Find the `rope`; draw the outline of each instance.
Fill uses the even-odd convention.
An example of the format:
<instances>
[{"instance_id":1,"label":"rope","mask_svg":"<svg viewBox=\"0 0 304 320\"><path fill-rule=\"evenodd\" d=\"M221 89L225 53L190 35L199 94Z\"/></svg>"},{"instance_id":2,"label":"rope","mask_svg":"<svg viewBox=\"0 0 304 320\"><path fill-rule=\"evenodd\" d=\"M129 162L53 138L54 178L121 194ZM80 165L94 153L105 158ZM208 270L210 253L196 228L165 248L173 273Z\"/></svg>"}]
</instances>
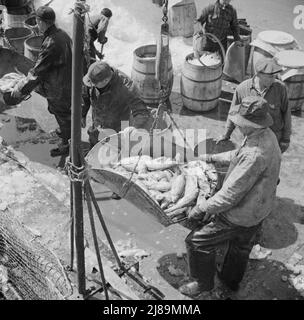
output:
<instances>
[{"instance_id":1,"label":"rope","mask_svg":"<svg viewBox=\"0 0 304 320\"><path fill-rule=\"evenodd\" d=\"M163 3L163 9L162 7L163 12L163 16L162 21L165 23L167 23L168 19L168 0L164 0Z\"/></svg>"},{"instance_id":2,"label":"rope","mask_svg":"<svg viewBox=\"0 0 304 320\"><path fill-rule=\"evenodd\" d=\"M71 182L80 182L83 184L87 181L89 180L89 175L87 167L84 165L80 167L75 166L72 162L68 161L67 161L65 165L64 170L66 170L68 174L68 176Z\"/></svg>"}]
</instances>

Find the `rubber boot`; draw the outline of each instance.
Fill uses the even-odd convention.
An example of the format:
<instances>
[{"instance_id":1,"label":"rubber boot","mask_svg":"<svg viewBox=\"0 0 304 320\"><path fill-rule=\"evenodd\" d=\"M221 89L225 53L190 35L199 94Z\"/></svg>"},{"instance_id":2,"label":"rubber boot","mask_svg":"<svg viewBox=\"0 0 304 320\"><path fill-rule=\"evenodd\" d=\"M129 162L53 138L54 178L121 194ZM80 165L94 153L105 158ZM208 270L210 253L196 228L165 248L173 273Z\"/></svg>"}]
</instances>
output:
<instances>
[{"instance_id":1,"label":"rubber boot","mask_svg":"<svg viewBox=\"0 0 304 320\"><path fill-rule=\"evenodd\" d=\"M191 297L195 297L206 291L212 290L214 286L215 266L215 253L207 253L193 249L194 248L187 247L188 265L190 278L191 277L194 281L182 286L179 290L182 293Z\"/></svg>"}]
</instances>

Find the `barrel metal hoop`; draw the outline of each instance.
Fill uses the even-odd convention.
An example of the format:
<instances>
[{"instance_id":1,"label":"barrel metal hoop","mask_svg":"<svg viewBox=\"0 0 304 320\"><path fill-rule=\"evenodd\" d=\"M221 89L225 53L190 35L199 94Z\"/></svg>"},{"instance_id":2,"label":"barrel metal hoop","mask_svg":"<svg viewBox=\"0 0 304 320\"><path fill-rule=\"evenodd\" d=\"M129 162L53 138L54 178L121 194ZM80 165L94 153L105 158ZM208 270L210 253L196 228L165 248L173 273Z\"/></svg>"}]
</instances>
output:
<instances>
[{"instance_id":1,"label":"barrel metal hoop","mask_svg":"<svg viewBox=\"0 0 304 320\"><path fill-rule=\"evenodd\" d=\"M286 83L294 83L292 84L299 83L303 83L304 85L304 80L297 80L295 81L287 79L288 80L283 81Z\"/></svg>"},{"instance_id":2,"label":"barrel metal hoop","mask_svg":"<svg viewBox=\"0 0 304 320\"><path fill-rule=\"evenodd\" d=\"M222 77L222 75L219 77L213 80L208 81L204 80L199 81L197 80L192 79L184 75L184 74L183 72L182 77L183 77L190 81L197 83L210 83L215 82L221 79Z\"/></svg>"},{"instance_id":3,"label":"barrel metal hoop","mask_svg":"<svg viewBox=\"0 0 304 320\"><path fill-rule=\"evenodd\" d=\"M206 100L206 99L204 100L200 99L196 99L185 96L187 95L181 94L181 96L192 101L201 102L211 102L216 100L220 98L220 95L213 99Z\"/></svg>"},{"instance_id":4,"label":"barrel metal hoop","mask_svg":"<svg viewBox=\"0 0 304 320\"><path fill-rule=\"evenodd\" d=\"M294 98L289 98L290 101L293 101L304 100L304 96L300 97Z\"/></svg>"},{"instance_id":5,"label":"barrel metal hoop","mask_svg":"<svg viewBox=\"0 0 304 320\"><path fill-rule=\"evenodd\" d=\"M133 67L133 70L139 73L144 75L155 76L156 73L149 73L140 71ZM168 68L168 72L171 72L172 70L172 66L169 70Z\"/></svg>"}]
</instances>

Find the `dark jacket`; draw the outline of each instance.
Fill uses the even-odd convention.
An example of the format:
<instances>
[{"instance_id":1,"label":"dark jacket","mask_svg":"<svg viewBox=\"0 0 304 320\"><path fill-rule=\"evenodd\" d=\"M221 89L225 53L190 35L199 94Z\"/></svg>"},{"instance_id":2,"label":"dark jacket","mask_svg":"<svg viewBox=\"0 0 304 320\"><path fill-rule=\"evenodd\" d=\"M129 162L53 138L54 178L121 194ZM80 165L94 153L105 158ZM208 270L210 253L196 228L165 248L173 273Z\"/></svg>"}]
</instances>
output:
<instances>
[{"instance_id":1,"label":"dark jacket","mask_svg":"<svg viewBox=\"0 0 304 320\"><path fill-rule=\"evenodd\" d=\"M147 122L150 114L145 104L140 98L136 87L131 79L119 70L113 69L114 74L112 79L105 89L100 90L94 87L90 90L90 94L92 107L93 125L96 127L100 126L103 128L112 129L117 131L121 131L121 121L129 121L131 114L134 119L134 127L140 127Z\"/></svg>"},{"instance_id":2,"label":"dark jacket","mask_svg":"<svg viewBox=\"0 0 304 320\"><path fill-rule=\"evenodd\" d=\"M71 87L72 65L72 41L66 32L53 25L44 33L44 38L37 62L31 71L28 73L37 78L28 81L21 91L24 94L28 94L39 85L38 92L46 98L47 98L49 106L49 111L54 114L67 113L71 111Z\"/></svg>"},{"instance_id":3,"label":"dark jacket","mask_svg":"<svg viewBox=\"0 0 304 320\"><path fill-rule=\"evenodd\" d=\"M201 14L198 20L202 26L205 24L205 32L214 34L221 42L225 43L229 34L229 30L231 30L235 41L240 40L239 31L239 27L237 17L237 13L235 9L230 4L225 7L225 9L220 5L218 1L214 4L212 4L203 9Z\"/></svg>"}]
</instances>

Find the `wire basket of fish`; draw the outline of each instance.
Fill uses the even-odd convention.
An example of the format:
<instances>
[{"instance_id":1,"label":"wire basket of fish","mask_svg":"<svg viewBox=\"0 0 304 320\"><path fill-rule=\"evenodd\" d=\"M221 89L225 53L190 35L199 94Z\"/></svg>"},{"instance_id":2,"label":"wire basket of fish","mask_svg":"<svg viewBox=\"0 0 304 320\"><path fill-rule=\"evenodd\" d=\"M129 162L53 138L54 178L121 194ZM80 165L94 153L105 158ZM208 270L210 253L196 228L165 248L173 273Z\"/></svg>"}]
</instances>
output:
<instances>
[{"instance_id":1,"label":"wire basket of fish","mask_svg":"<svg viewBox=\"0 0 304 320\"><path fill-rule=\"evenodd\" d=\"M99 142L89 153L86 158L90 176L97 181L105 185L111 190L136 206L144 213L152 214L162 225L166 226L183 221L187 219L187 215L201 197L207 198L214 195L218 181L218 176L215 167L202 161L192 159L188 162L184 162L187 151L182 147L164 139L163 143L157 143L155 147L160 147L155 152L153 144L147 147L148 143L144 143L140 155L138 155L138 147L135 142L129 139L124 141L124 133L119 133ZM128 145L128 151L126 151L126 145Z\"/></svg>"}]
</instances>

